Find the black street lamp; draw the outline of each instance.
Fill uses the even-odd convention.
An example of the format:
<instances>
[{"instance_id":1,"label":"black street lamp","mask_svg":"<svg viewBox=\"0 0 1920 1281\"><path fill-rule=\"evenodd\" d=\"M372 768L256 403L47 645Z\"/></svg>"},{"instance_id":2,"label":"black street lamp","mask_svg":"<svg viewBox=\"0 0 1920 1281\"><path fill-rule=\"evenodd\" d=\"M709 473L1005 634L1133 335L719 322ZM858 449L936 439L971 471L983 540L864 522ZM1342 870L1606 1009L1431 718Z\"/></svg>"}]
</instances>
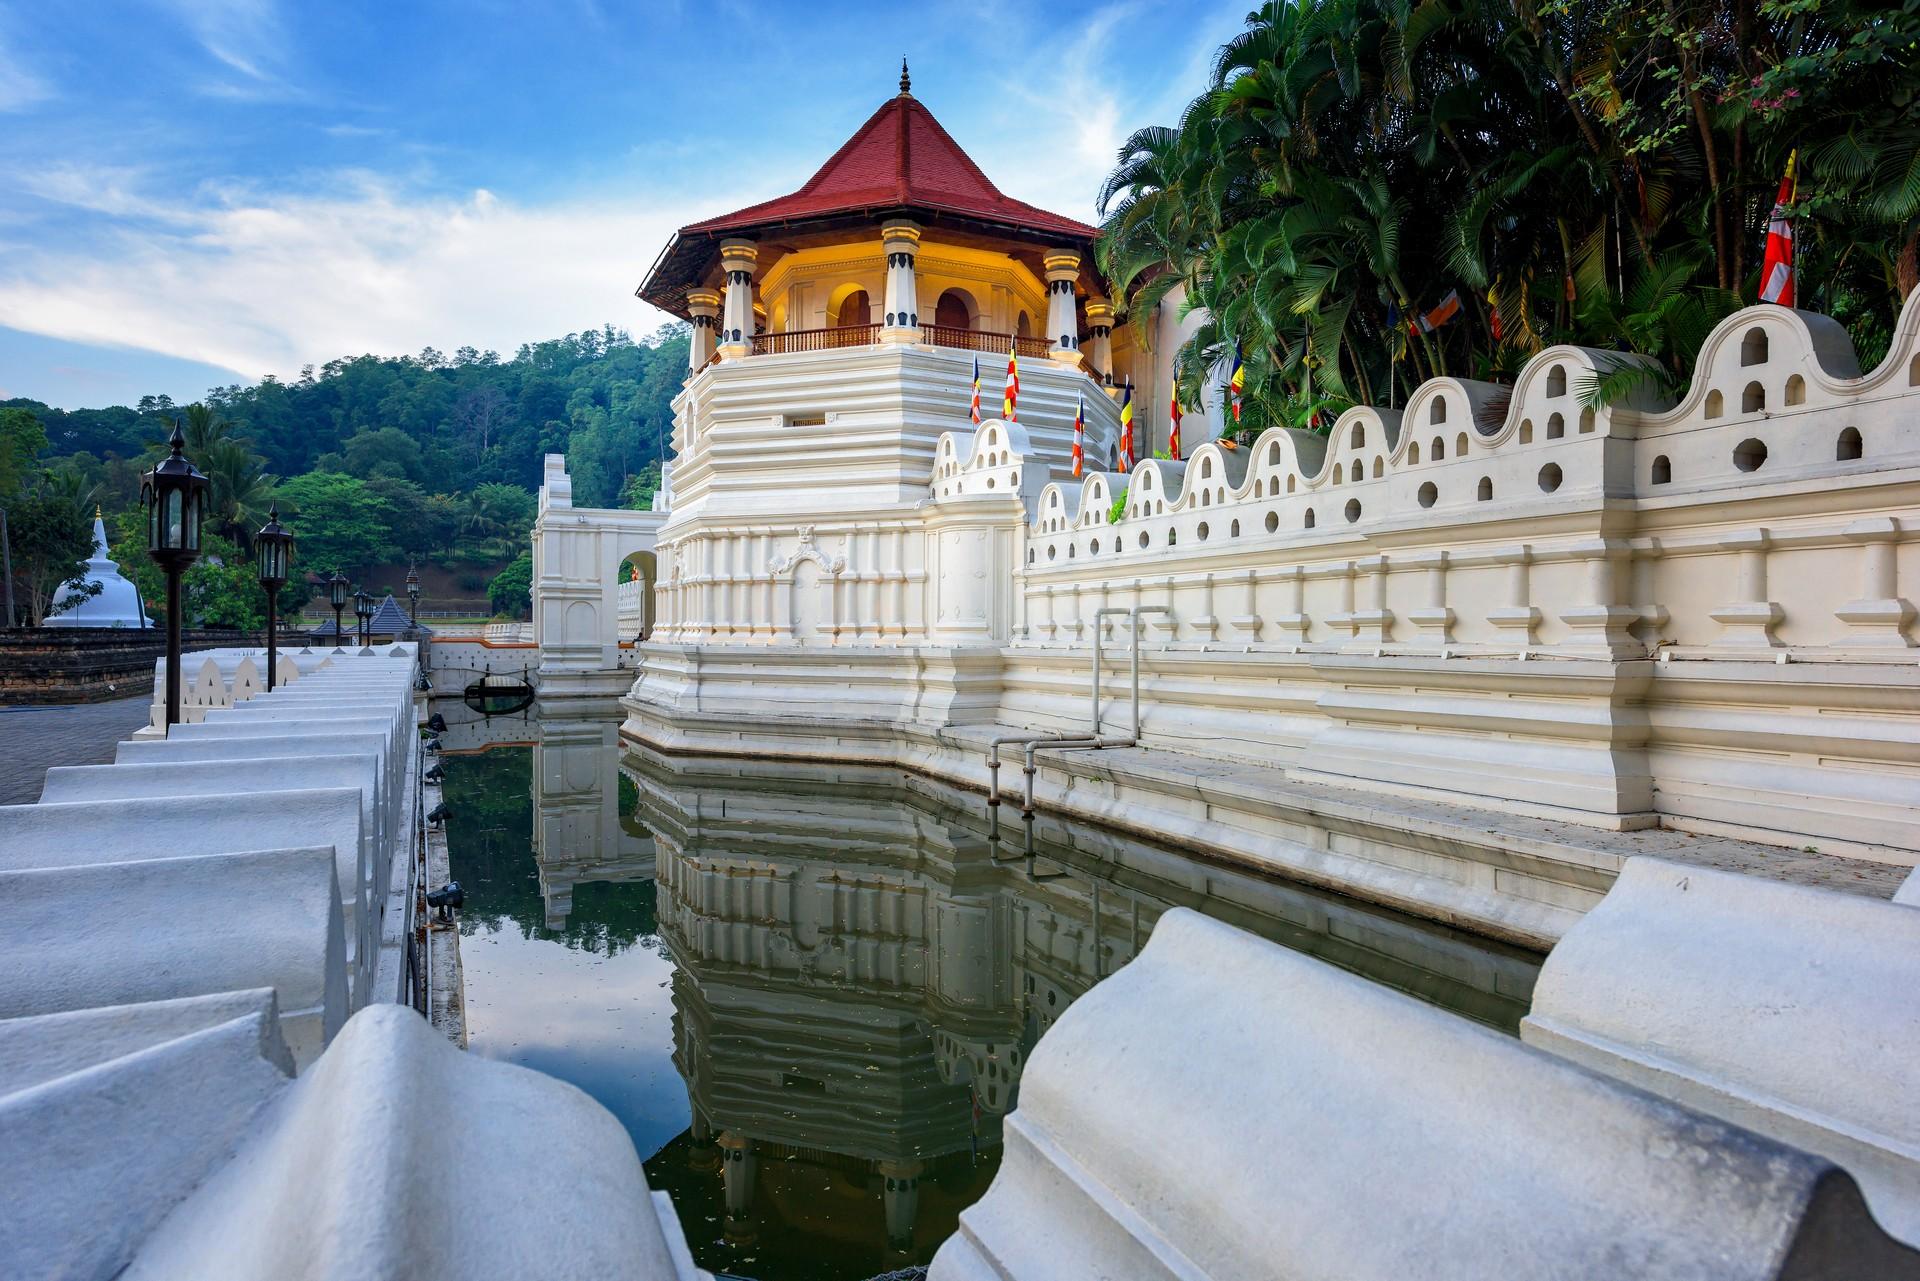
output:
<instances>
[{"instance_id":1,"label":"black street lamp","mask_svg":"<svg viewBox=\"0 0 1920 1281\"><path fill-rule=\"evenodd\" d=\"M349 580L336 569L327 581L330 603L334 613L336 626L335 635L336 648L339 648L341 640L341 616L347 601Z\"/></svg>"},{"instance_id":2,"label":"black street lamp","mask_svg":"<svg viewBox=\"0 0 1920 1281\"><path fill-rule=\"evenodd\" d=\"M277 520L277 502L270 507L269 522L256 533L255 542L258 581L267 595L267 689L270 693L275 688L277 655L276 635L277 627L277 593L288 580L294 538Z\"/></svg>"},{"instance_id":3,"label":"black street lamp","mask_svg":"<svg viewBox=\"0 0 1920 1281\"><path fill-rule=\"evenodd\" d=\"M419 578L415 565L411 562L405 581L405 589L409 599L409 617L410 625L417 626L417 607L421 591Z\"/></svg>"},{"instance_id":4,"label":"black street lamp","mask_svg":"<svg viewBox=\"0 0 1920 1281\"><path fill-rule=\"evenodd\" d=\"M181 576L200 556L201 530L209 482L184 456L185 441L178 419L169 441L171 454L142 478L141 502L147 511L147 543L150 557L166 576L167 644L166 691L168 727L180 722Z\"/></svg>"},{"instance_id":5,"label":"black street lamp","mask_svg":"<svg viewBox=\"0 0 1920 1281\"><path fill-rule=\"evenodd\" d=\"M363 589L357 591L354 598L356 615L359 627L359 643L363 648L370 643L369 627L374 611L374 598Z\"/></svg>"}]
</instances>

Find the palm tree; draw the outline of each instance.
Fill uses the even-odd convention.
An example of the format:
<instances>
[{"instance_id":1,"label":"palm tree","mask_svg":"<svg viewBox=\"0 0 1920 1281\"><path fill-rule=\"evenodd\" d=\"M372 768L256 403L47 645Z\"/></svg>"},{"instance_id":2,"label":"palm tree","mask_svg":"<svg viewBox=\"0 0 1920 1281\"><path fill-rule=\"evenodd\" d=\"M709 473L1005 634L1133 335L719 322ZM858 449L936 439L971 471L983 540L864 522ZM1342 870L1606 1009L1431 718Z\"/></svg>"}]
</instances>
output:
<instances>
[{"instance_id":1,"label":"palm tree","mask_svg":"<svg viewBox=\"0 0 1920 1281\"><path fill-rule=\"evenodd\" d=\"M231 439L219 439L200 455L199 465L209 480L209 517L216 531L243 553L251 554L253 534L265 521L274 496L275 477L266 472L264 460L241 442Z\"/></svg>"}]
</instances>

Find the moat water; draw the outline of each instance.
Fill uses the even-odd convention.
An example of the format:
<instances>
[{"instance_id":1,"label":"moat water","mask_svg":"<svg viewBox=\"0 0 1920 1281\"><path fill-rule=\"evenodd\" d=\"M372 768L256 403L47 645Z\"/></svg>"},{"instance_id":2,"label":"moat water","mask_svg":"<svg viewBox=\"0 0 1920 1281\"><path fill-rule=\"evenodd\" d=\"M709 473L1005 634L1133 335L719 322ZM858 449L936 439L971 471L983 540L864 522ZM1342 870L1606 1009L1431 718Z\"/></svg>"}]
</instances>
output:
<instances>
[{"instance_id":1,"label":"moat water","mask_svg":"<svg viewBox=\"0 0 1920 1281\"><path fill-rule=\"evenodd\" d=\"M456 703L444 707L451 869L466 891L461 942L470 1051L566 1079L606 1106L629 1130L651 1185L672 1195L698 1264L719 1274L768 1281L856 1281L927 1262L998 1168L1001 1118L1017 1104L1020 1075L1034 1046L1077 996L1134 958L1167 907L1191 907L1509 1033L1529 1006L1538 955L1108 831L1042 817L1029 835L1011 807L996 828L982 798L894 770L652 756L620 745L614 718L481 716Z\"/></svg>"}]
</instances>

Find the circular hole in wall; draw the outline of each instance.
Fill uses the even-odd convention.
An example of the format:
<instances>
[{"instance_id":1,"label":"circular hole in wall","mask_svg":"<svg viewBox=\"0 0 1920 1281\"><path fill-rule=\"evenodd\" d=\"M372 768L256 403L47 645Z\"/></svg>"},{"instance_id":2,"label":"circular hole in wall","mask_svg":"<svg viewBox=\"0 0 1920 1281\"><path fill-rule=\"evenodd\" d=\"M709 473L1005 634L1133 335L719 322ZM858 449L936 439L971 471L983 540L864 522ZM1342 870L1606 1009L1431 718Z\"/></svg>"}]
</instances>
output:
<instances>
[{"instance_id":1,"label":"circular hole in wall","mask_svg":"<svg viewBox=\"0 0 1920 1281\"><path fill-rule=\"evenodd\" d=\"M1101 540L1094 538L1090 544L1090 553L1096 555L1100 552L1101 546Z\"/></svg>"},{"instance_id":2,"label":"circular hole in wall","mask_svg":"<svg viewBox=\"0 0 1920 1281\"><path fill-rule=\"evenodd\" d=\"M1346 504L1344 510L1345 519L1350 523L1357 521L1361 513L1361 505L1357 499L1350 499Z\"/></svg>"},{"instance_id":3,"label":"circular hole in wall","mask_svg":"<svg viewBox=\"0 0 1920 1281\"><path fill-rule=\"evenodd\" d=\"M1207 522L1202 522L1198 525L1196 533L1198 540L1205 541L1209 538L1210 528Z\"/></svg>"},{"instance_id":4,"label":"circular hole in wall","mask_svg":"<svg viewBox=\"0 0 1920 1281\"><path fill-rule=\"evenodd\" d=\"M1138 541L1140 548L1145 548L1149 546L1149 536L1144 530L1139 534Z\"/></svg>"},{"instance_id":5,"label":"circular hole in wall","mask_svg":"<svg viewBox=\"0 0 1920 1281\"><path fill-rule=\"evenodd\" d=\"M1750 438L1738 444L1734 451L1733 460L1736 468L1743 472L1751 472L1757 470L1768 460L1768 447L1758 439Z\"/></svg>"},{"instance_id":6,"label":"circular hole in wall","mask_svg":"<svg viewBox=\"0 0 1920 1281\"><path fill-rule=\"evenodd\" d=\"M1539 470L1538 477L1539 488L1544 492L1551 493L1558 489L1562 481L1562 470L1557 464L1548 463Z\"/></svg>"},{"instance_id":7,"label":"circular hole in wall","mask_svg":"<svg viewBox=\"0 0 1920 1281\"><path fill-rule=\"evenodd\" d=\"M1048 557L1050 561L1056 558L1057 550L1056 546L1050 544L1047 548Z\"/></svg>"},{"instance_id":8,"label":"circular hole in wall","mask_svg":"<svg viewBox=\"0 0 1920 1281\"><path fill-rule=\"evenodd\" d=\"M1417 501L1422 508L1431 508L1437 500L1437 486L1431 482L1426 482L1421 485L1417 493Z\"/></svg>"},{"instance_id":9,"label":"circular hole in wall","mask_svg":"<svg viewBox=\"0 0 1920 1281\"><path fill-rule=\"evenodd\" d=\"M1265 518L1265 526L1266 532L1272 533L1277 531L1279 521L1278 512L1269 511Z\"/></svg>"}]
</instances>

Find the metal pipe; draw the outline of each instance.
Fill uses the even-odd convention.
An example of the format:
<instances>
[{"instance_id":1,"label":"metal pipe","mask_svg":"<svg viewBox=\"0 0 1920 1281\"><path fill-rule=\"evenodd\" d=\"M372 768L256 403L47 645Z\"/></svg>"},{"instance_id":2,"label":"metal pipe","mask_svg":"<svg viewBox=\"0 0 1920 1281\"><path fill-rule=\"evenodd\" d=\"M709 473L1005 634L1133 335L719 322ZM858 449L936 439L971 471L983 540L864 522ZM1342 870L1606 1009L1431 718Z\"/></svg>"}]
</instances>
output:
<instances>
[{"instance_id":1,"label":"metal pipe","mask_svg":"<svg viewBox=\"0 0 1920 1281\"><path fill-rule=\"evenodd\" d=\"M1143 614L1172 612L1166 605L1137 605L1126 607L1109 607L1096 610L1094 622L1092 704L1094 722L1092 736L1061 735L1027 741L1025 748L1025 781L1023 814L1030 816L1033 811L1037 751L1045 749L1065 751L1132 747L1138 744L1141 727L1139 688L1140 618ZM1130 621L1130 662L1133 729L1127 737L1102 737L1100 731L1099 690L1102 663L1101 622L1106 616L1127 616Z\"/></svg>"}]
</instances>

